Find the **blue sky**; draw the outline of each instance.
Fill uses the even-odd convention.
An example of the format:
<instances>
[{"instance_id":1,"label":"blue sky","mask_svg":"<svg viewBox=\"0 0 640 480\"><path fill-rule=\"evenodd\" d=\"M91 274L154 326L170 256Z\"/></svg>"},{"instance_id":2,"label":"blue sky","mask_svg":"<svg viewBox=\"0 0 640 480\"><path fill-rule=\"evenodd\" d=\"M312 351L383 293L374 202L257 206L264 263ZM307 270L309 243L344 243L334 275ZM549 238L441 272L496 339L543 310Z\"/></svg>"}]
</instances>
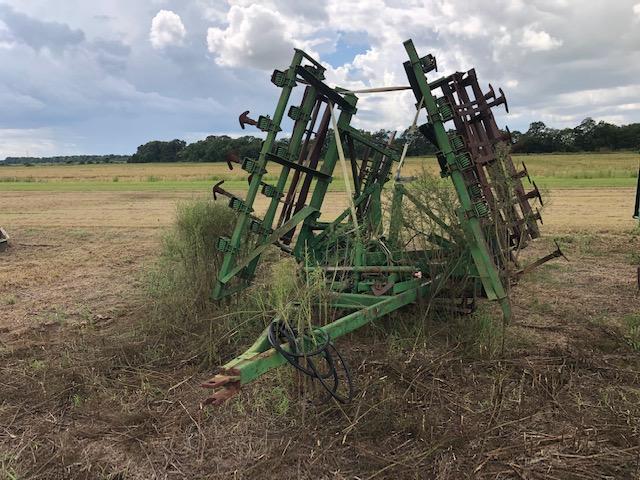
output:
<instances>
[{"instance_id":1,"label":"blue sky","mask_svg":"<svg viewBox=\"0 0 640 480\"><path fill-rule=\"evenodd\" d=\"M241 135L237 115L248 108L254 114L271 113L279 90L268 81L273 68L287 66L294 47L303 48L328 65L328 83L351 88L406 84L401 64L406 58L401 42L412 37L421 53L435 53L442 74L475 67L482 83L504 87L512 114L499 116L499 123L521 130L537 119L555 127L572 126L588 116L620 124L640 121L640 3L636 0L583 0L497 0L493 2L469 2L465 0L337 0L305 2L290 0L247 1L189 0L0 0L0 156L130 153L147 140L181 138L191 141L213 134ZM404 129L413 119L409 92L362 98L355 124L366 129Z\"/></svg>"}]
</instances>

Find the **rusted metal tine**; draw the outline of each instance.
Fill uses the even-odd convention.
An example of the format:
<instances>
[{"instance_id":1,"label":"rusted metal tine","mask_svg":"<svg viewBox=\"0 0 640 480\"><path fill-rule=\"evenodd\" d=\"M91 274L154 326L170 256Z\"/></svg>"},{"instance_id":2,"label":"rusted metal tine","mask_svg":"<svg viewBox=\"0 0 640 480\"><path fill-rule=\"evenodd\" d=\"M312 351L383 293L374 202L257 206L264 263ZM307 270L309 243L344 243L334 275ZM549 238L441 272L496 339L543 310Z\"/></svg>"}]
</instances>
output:
<instances>
[{"instance_id":1,"label":"rusted metal tine","mask_svg":"<svg viewBox=\"0 0 640 480\"><path fill-rule=\"evenodd\" d=\"M331 112L329 106L327 105L320 122L316 135L312 149L308 156L308 168L316 170L320 159L323 146L326 138L331 117ZM305 176L293 209L289 208L288 214L289 218L302 209L305 205L310 189L313 176L309 174ZM290 244L296 229L293 229L281 237L283 243Z\"/></svg>"},{"instance_id":2,"label":"rusted metal tine","mask_svg":"<svg viewBox=\"0 0 640 480\"><path fill-rule=\"evenodd\" d=\"M506 197L508 192L502 188L497 188L498 201L494 194L492 185L487 177L484 167L487 166L493 184L501 185L500 180L501 174L492 164L495 160L495 154L493 144L483 124L476 122L471 122L458 113L454 118L454 122L458 131L466 132L466 143L476 164L477 177L486 200L493 212L497 226L502 231L506 225L512 226L508 236L518 242L522 234L518 222L519 216ZM468 104L475 103L481 106L486 106L486 99L495 95L492 86L488 94L483 94L476 79L474 70L470 70L465 77L459 75L452 78L451 84L443 85L442 90L451 102L455 102L452 92L454 91L461 102ZM470 86L476 99L472 102L466 87ZM499 207L499 201L503 203L506 211L502 212Z\"/></svg>"},{"instance_id":3,"label":"rusted metal tine","mask_svg":"<svg viewBox=\"0 0 640 480\"><path fill-rule=\"evenodd\" d=\"M516 180L513 184L513 189L519 200L518 203L523 216L526 221L527 231L528 235L532 238L539 238L539 229L536 222L536 216L532 215L533 211L525 196L524 188L521 182ZM490 109L484 113L480 119L488 135L490 140L495 141L502 139L503 135L496 123L493 114ZM502 159L502 163L505 168L507 177L513 178L517 173L510 154L506 153ZM475 77L475 70L471 69L469 72L473 78L470 84L476 96L483 95Z\"/></svg>"},{"instance_id":4,"label":"rusted metal tine","mask_svg":"<svg viewBox=\"0 0 640 480\"><path fill-rule=\"evenodd\" d=\"M374 159L371 163L371 168L365 173L365 177L361 183L361 188L364 190L372 184L376 182L382 183L390 172L393 161L390 157L377 152L374 155ZM368 210L372 200L371 197L357 207L357 212L359 216L364 215ZM386 144L388 148L392 147L397 132L395 130L389 137ZM376 155L379 155L379 160L376 160Z\"/></svg>"},{"instance_id":5,"label":"rusted metal tine","mask_svg":"<svg viewBox=\"0 0 640 480\"><path fill-rule=\"evenodd\" d=\"M309 168L316 169L318 165L320 158L323 145L326 138L331 117L331 111L328 104L322 117L318 130L313 148L309 156ZM303 182L294 210L294 214L298 212L305 204L313 178L313 175L306 175Z\"/></svg>"},{"instance_id":6,"label":"rusted metal tine","mask_svg":"<svg viewBox=\"0 0 640 480\"><path fill-rule=\"evenodd\" d=\"M460 115L454 115L453 120L457 130L466 133L465 143L471 152L473 158L477 155L476 147L478 142L475 140L481 132L477 131L475 127L466 122ZM458 80L459 77L454 77L451 83L447 84L443 84L441 90L451 105L455 105L455 98L453 94L455 92L460 100L464 102L469 102L470 100L465 88L460 83ZM476 178L480 185L486 200L491 205L495 205L493 193L484 172L480 167L476 169L477 174Z\"/></svg>"},{"instance_id":7,"label":"rusted metal tine","mask_svg":"<svg viewBox=\"0 0 640 480\"><path fill-rule=\"evenodd\" d=\"M232 163L241 164L240 158L238 156L235 152L232 151L227 153L225 157L225 161L227 164L229 169L233 171L233 168Z\"/></svg>"},{"instance_id":8,"label":"rusted metal tine","mask_svg":"<svg viewBox=\"0 0 640 480\"><path fill-rule=\"evenodd\" d=\"M533 180L532 184L534 189L524 195L524 197L528 200L536 198L539 200L541 206L544 206L543 200L540 192L537 186Z\"/></svg>"},{"instance_id":9,"label":"rusted metal tine","mask_svg":"<svg viewBox=\"0 0 640 480\"><path fill-rule=\"evenodd\" d=\"M363 154L363 158L361 163L359 172L358 177L360 185L364 182L364 179L366 175L366 169L369 162L370 152L371 154L371 148L368 146L366 146Z\"/></svg>"},{"instance_id":10,"label":"rusted metal tine","mask_svg":"<svg viewBox=\"0 0 640 480\"><path fill-rule=\"evenodd\" d=\"M218 406L239 393L240 389L240 377L237 375L229 375L222 373L224 374L218 374L200 385L202 386L200 387L213 389L213 394L201 403L201 407L209 405Z\"/></svg>"},{"instance_id":11,"label":"rusted metal tine","mask_svg":"<svg viewBox=\"0 0 640 480\"><path fill-rule=\"evenodd\" d=\"M227 197L231 199L239 199L240 201L240 198L234 195L221 187L225 180L221 180L215 184L212 188L212 192L213 194L214 200L218 200L217 194L219 194Z\"/></svg>"},{"instance_id":12,"label":"rusted metal tine","mask_svg":"<svg viewBox=\"0 0 640 480\"><path fill-rule=\"evenodd\" d=\"M290 218L301 173L299 170L295 170L293 173L291 182L285 197L277 225L279 227ZM302 164L307 160L309 144L322 102L321 98L316 94L316 102L306 132L305 139L298 158L298 164ZM309 90L309 86L305 90L305 97Z\"/></svg>"},{"instance_id":13,"label":"rusted metal tine","mask_svg":"<svg viewBox=\"0 0 640 480\"><path fill-rule=\"evenodd\" d=\"M545 263L555 258L563 257L568 263L568 259L561 250L558 241L554 240L556 246L556 250L545 256L537 260L526 266L517 272L516 271L516 275L522 275L527 273L531 271Z\"/></svg>"},{"instance_id":14,"label":"rusted metal tine","mask_svg":"<svg viewBox=\"0 0 640 480\"><path fill-rule=\"evenodd\" d=\"M481 149L484 157L486 166L491 175L494 186L502 205L505 220L512 229L511 236L512 242L521 246L530 236L528 229L522 229L521 217L511 201L509 188L503 181L505 176L511 176L509 168L500 162L496 154L495 145L502 140L502 133L498 128L491 110L491 104L487 102L487 98L495 97L495 93L491 85L489 94L483 93L476 76L475 69L471 69L468 73L465 84L470 87L483 110L482 115L470 119L470 123L475 124L482 135L482 142ZM500 88L501 97L504 98L504 94ZM512 163L510 157L505 162Z\"/></svg>"},{"instance_id":15,"label":"rusted metal tine","mask_svg":"<svg viewBox=\"0 0 640 480\"><path fill-rule=\"evenodd\" d=\"M257 121L253 119L248 116L250 112L251 111L247 110L242 113L239 117L239 122L242 129L245 129L245 125L248 124L248 125L257 126Z\"/></svg>"},{"instance_id":16,"label":"rusted metal tine","mask_svg":"<svg viewBox=\"0 0 640 480\"><path fill-rule=\"evenodd\" d=\"M530 184L532 181L529 175L528 170L525 163L523 162L522 161L523 170L519 171L518 171L510 178L517 179L521 179L525 177L529 180Z\"/></svg>"}]
</instances>

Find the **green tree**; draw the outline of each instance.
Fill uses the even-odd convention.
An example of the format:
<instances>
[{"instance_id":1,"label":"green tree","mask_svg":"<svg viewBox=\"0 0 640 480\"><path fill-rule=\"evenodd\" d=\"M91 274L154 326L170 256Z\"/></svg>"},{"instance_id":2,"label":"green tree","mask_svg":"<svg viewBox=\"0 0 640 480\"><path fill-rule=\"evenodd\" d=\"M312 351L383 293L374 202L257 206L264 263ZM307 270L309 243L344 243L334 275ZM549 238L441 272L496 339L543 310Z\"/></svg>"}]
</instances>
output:
<instances>
[{"instance_id":1,"label":"green tree","mask_svg":"<svg viewBox=\"0 0 640 480\"><path fill-rule=\"evenodd\" d=\"M169 142L163 141L152 141L138 147L136 152L129 161L131 163L168 162L174 162L178 161L178 155L186 146L186 141L175 139Z\"/></svg>"}]
</instances>

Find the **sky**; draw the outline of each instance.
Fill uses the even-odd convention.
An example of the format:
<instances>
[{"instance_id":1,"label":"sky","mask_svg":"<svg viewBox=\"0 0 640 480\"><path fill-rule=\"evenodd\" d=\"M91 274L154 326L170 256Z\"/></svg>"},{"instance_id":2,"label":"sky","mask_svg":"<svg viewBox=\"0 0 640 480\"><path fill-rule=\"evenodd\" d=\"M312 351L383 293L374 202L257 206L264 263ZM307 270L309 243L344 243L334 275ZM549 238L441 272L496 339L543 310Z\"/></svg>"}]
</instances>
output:
<instances>
[{"instance_id":1,"label":"sky","mask_svg":"<svg viewBox=\"0 0 640 480\"><path fill-rule=\"evenodd\" d=\"M420 55L434 54L438 60L439 76L475 68L481 83L505 89L511 114L499 113L498 124L525 131L531 122L540 120L553 127L574 126L587 116L621 125L640 121L640 0L496 0L489 2L462 0L334 0L320 1L270 0L258 2L231 0L0 0L0 157L88 154L129 154L146 141L179 138L192 142L213 134L241 135L237 115L249 109L253 116L272 114L280 90L269 82L272 70L288 66L295 46L304 49L327 66L327 83L352 89L407 84L401 63L407 59L401 42L412 37ZM362 97L354 124L359 128L402 130L412 122L414 101L408 91Z\"/></svg>"}]
</instances>

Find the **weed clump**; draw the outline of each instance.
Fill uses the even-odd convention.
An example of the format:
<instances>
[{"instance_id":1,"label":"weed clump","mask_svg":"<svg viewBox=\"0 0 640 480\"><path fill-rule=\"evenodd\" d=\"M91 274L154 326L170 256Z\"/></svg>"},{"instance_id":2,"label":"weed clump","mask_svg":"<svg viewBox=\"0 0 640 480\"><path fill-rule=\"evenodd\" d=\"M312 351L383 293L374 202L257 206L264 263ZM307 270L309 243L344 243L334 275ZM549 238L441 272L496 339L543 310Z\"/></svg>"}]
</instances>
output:
<instances>
[{"instance_id":1,"label":"weed clump","mask_svg":"<svg viewBox=\"0 0 640 480\"><path fill-rule=\"evenodd\" d=\"M626 339L630 346L635 350L640 352L640 315L636 314L630 314L624 317L624 321L627 331Z\"/></svg>"},{"instance_id":2,"label":"weed clump","mask_svg":"<svg viewBox=\"0 0 640 480\"><path fill-rule=\"evenodd\" d=\"M209 200L195 200L178 204L175 225L163 236L161 250L159 258L147 273L146 282L150 308L149 321L146 326L148 331L159 336L164 346L184 347L186 342L196 343L189 346L191 353L197 353L203 346L198 347L197 343L210 342L211 337L216 335L221 325L229 323L216 318L222 312L222 307L211 300L210 296L222 259L222 253L216 249L217 237L230 235L235 221L235 214L225 205Z\"/></svg>"},{"instance_id":3,"label":"weed clump","mask_svg":"<svg viewBox=\"0 0 640 480\"><path fill-rule=\"evenodd\" d=\"M176 220L172 229L166 233L162 239L162 247L159 259L150 273L149 283L150 293L154 300L154 316L156 320L166 320L172 323L183 323L195 320L198 315L209 309L210 303L209 296L223 255L215 247L217 237L230 235L235 219L233 212L225 206L212 201L197 200L178 204Z\"/></svg>"}]
</instances>

